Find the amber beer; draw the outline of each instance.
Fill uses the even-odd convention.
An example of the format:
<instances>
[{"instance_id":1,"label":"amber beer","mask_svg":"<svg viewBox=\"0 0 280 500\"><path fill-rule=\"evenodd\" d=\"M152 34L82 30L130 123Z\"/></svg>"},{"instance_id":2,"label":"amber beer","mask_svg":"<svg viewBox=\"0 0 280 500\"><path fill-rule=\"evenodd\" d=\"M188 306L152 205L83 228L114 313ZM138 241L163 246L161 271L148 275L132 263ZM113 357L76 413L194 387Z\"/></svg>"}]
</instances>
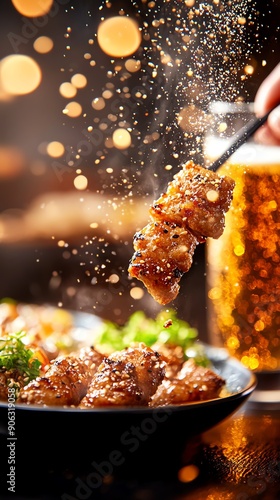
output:
<instances>
[{"instance_id":1,"label":"amber beer","mask_svg":"<svg viewBox=\"0 0 280 500\"><path fill-rule=\"evenodd\" d=\"M255 371L280 370L280 148L263 146L255 144L248 144L241 147L219 171L232 177L236 181L231 208L226 216L226 224L224 233L218 240L208 239L207 246L207 283L209 326L209 336L212 344L224 346L247 367ZM206 141L205 150L208 160L213 159L225 145L225 141L208 137Z\"/></svg>"}]
</instances>

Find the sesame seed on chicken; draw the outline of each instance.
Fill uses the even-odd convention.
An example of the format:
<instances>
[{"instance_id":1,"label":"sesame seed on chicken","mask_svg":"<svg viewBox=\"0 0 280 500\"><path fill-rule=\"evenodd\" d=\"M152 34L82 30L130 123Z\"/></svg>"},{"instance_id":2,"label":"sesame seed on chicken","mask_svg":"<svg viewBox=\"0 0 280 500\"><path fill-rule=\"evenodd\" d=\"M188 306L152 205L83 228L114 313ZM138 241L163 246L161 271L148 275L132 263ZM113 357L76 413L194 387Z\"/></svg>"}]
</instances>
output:
<instances>
[{"instance_id":1,"label":"sesame seed on chicken","mask_svg":"<svg viewBox=\"0 0 280 500\"><path fill-rule=\"evenodd\" d=\"M222 235L225 224L225 214L229 209L235 183L230 177L220 175L195 164L189 160L168 184L166 191L154 202L149 211L151 218L150 222L140 231L135 234L133 241L134 253L129 264L128 273L143 282L149 292L157 302L163 305L167 304L177 297L180 287L179 283L182 277L191 267L196 246L200 243L205 242L207 237L218 238Z\"/></svg>"},{"instance_id":2,"label":"sesame seed on chicken","mask_svg":"<svg viewBox=\"0 0 280 500\"><path fill-rule=\"evenodd\" d=\"M82 408L90 408L102 406L147 406L151 397L156 391L163 379L165 374L165 363L157 352L141 343L138 347L130 347L114 353L103 360L98 370L94 375L86 395L82 400L80 406Z\"/></svg>"},{"instance_id":3,"label":"sesame seed on chicken","mask_svg":"<svg viewBox=\"0 0 280 500\"><path fill-rule=\"evenodd\" d=\"M79 354L75 354L64 356L62 355L50 362L49 366L43 375L33 380L21 389L17 401L19 403L52 406L77 406L86 393L89 384L95 371L96 371L104 356L92 348L83 348Z\"/></svg>"}]
</instances>

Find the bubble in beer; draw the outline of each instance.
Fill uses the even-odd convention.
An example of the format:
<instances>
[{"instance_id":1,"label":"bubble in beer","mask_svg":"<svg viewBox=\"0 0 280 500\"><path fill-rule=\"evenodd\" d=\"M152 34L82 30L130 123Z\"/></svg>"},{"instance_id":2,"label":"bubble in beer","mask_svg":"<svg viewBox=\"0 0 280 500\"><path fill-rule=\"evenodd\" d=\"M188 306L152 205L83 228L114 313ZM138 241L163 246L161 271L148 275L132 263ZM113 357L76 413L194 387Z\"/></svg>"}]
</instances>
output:
<instances>
[{"instance_id":1,"label":"bubble in beer","mask_svg":"<svg viewBox=\"0 0 280 500\"><path fill-rule=\"evenodd\" d=\"M14 54L6 57L1 61L0 70L0 76L1 86L8 94L17 95L24 95L33 92L40 84L42 76L40 67L35 60L28 56Z\"/></svg>"},{"instance_id":2,"label":"bubble in beer","mask_svg":"<svg viewBox=\"0 0 280 500\"><path fill-rule=\"evenodd\" d=\"M211 318L211 328L220 334L224 346L246 366L253 370L272 370L279 368L280 358L279 323L279 238L277 209L280 205L278 153L277 148L264 148L258 145L254 145L255 156L248 162L248 148L245 149L246 153L239 152L228 165L221 168L221 175L225 172L234 179L236 184L232 204L226 216L226 224L224 234L217 240L208 240L208 275L210 288L208 295L212 311ZM242 168L245 158L247 163L246 169Z\"/></svg>"},{"instance_id":3,"label":"bubble in beer","mask_svg":"<svg viewBox=\"0 0 280 500\"><path fill-rule=\"evenodd\" d=\"M97 34L97 38L99 45L103 52L112 57L126 57L137 51L141 43L141 36L138 24L132 18L121 16L113 16L101 22L98 27Z\"/></svg>"},{"instance_id":4,"label":"bubble in beer","mask_svg":"<svg viewBox=\"0 0 280 500\"><path fill-rule=\"evenodd\" d=\"M12 0L12 3L18 12L24 16L29 17L38 17L46 15L50 10L53 4L53 0Z\"/></svg>"},{"instance_id":5,"label":"bubble in beer","mask_svg":"<svg viewBox=\"0 0 280 500\"><path fill-rule=\"evenodd\" d=\"M116 148L120 149L124 149L128 148L131 144L131 135L126 129L120 128L119 129L115 130L112 137L113 143Z\"/></svg>"}]
</instances>

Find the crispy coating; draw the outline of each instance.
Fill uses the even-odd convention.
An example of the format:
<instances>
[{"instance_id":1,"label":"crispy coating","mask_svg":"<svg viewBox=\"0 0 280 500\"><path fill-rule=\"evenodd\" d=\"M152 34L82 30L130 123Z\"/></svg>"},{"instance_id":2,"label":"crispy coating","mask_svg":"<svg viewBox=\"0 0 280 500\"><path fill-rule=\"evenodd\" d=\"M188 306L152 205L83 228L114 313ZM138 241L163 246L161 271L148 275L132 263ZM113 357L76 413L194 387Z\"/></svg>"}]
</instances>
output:
<instances>
[{"instance_id":1,"label":"crispy coating","mask_svg":"<svg viewBox=\"0 0 280 500\"><path fill-rule=\"evenodd\" d=\"M8 392L9 376L6 370L1 369L0 374L0 401L7 401L8 397Z\"/></svg>"},{"instance_id":2,"label":"crispy coating","mask_svg":"<svg viewBox=\"0 0 280 500\"><path fill-rule=\"evenodd\" d=\"M154 395L152 397L149 405L153 407L160 406L184 404L189 402L210 400L219 397L222 388L225 384L224 379L210 369L197 365L191 358L185 362L182 368L176 376L172 378L165 378Z\"/></svg>"},{"instance_id":3,"label":"crispy coating","mask_svg":"<svg viewBox=\"0 0 280 500\"><path fill-rule=\"evenodd\" d=\"M0 401L7 401L8 397L8 384L9 382L6 375L6 372L5 372L1 370L0 375Z\"/></svg>"},{"instance_id":4,"label":"crispy coating","mask_svg":"<svg viewBox=\"0 0 280 500\"><path fill-rule=\"evenodd\" d=\"M162 194L150 209L150 214L154 219L168 221L187 227L202 241L207 237L218 238L222 235L225 223L225 214L228 210L232 199L232 193L234 186L234 182L230 177L219 175L189 161L183 167L174 177L168 185L166 192Z\"/></svg>"},{"instance_id":5,"label":"crispy coating","mask_svg":"<svg viewBox=\"0 0 280 500\"><path fill-rule=\"evenodd\" d=\"M138 347L131 347L115 353L104 359L97 371L94 375L86 396L81 400L80 408L89 408L105 406L147 406L150 399L157 389L164 377L165 371L165 363L157 352L141 343Z\"/></svg>"},{"instance_id":6,"label":"crispy coating","mask_svg":"<svg viewBox=\"0 0 280 500\"><path fill-rule=\"evenodd\" d=\"M133 241L134 253L129 264L128 273L143 282L149 292L158 303L166 305L177 297L180 287L179 283L183 274L189 270L192 264L194 251L198 243L206 242L206 237L219 238L223 232L225 223L225 214L229 208L232 198L234 182L231 178L219 175L189 161L182 168L168 185L166 190L150 208L151 221L140 231L135 234Z\"/></svg>"},{"instance_id":7,"label":"crispy coating","mask_svg":"<svg viewBox=\"0 0 280 500\"><path fill-rule=\"evenodd\" d=\"M23 377L18 370L6 370L3 368L1 369L0 370L0 401L7 401L8 399L8 387L12 387L15 388L16 392L22 387L23 387L25 382Z\"/></svg>"},{"instance_id":8,"label":"crispy coating","mask_svg":"<svg viewBox=\"0 0 280 500\"><path fill-rule=\"evenodd\" d=\"M165 378L171 378L177 375L183 365L184 361L184 351L182 347L178 345L175 345L166 343L164 344L158 342L154 344L153 343L152 348L160 354L162 359L166 362Z\"/></svg>"},{"instance_id":9,"label":"crispy coating","mask_svg":"<svg viewBox=\"0 0 280 500\"><path fill-rule=\"evenodd\" d=\"M33 380L20 390L19 396L16 402L21 403L51 406L77 406L86 393L89 384L95 371L96 371L104 356L92 348L83 348L79 354L73 354L66 356L61 356L50 362L49 366L44 375Z\"/></svg>"},{"instance_id":10,"label":"crispy coating","mask_svg":"<svg viewBox=\"0 0 280 500\"><path fill-rule=\"evenodd\" d=\"M128 269L131 276L136 278L143 282L151 295L160 303L164 305L175 299L179 291L179 283L183 274L189 270L192 264L193 254L198 241L188 230L168 221L160 222L151 222L140 231L135 234L134 239L134 247L135 251Z\"/></svg>"}]
</instances>

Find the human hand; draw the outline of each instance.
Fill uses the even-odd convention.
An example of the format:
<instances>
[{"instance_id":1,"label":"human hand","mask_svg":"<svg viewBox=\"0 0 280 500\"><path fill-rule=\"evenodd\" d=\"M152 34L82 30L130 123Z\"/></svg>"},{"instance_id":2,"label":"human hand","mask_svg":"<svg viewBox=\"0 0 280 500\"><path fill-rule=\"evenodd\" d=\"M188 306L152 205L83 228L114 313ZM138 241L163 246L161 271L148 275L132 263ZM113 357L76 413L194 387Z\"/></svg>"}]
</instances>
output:
<instances>
[{"instance_id":1,"label":"human hand","mask_svg":"<svg viewBox=\"0 0 280 500\"><path fill-rule=\"evenodd\" d=\"M276 109L271 112L265 124L256 132L255 137L256 140L261 143L271 145L280 145L280 62L278 64L261 84L256 94L254 105L257 116L261 116L271 109L278 101L279 105Z\"/></svg>"}]
</instances>

